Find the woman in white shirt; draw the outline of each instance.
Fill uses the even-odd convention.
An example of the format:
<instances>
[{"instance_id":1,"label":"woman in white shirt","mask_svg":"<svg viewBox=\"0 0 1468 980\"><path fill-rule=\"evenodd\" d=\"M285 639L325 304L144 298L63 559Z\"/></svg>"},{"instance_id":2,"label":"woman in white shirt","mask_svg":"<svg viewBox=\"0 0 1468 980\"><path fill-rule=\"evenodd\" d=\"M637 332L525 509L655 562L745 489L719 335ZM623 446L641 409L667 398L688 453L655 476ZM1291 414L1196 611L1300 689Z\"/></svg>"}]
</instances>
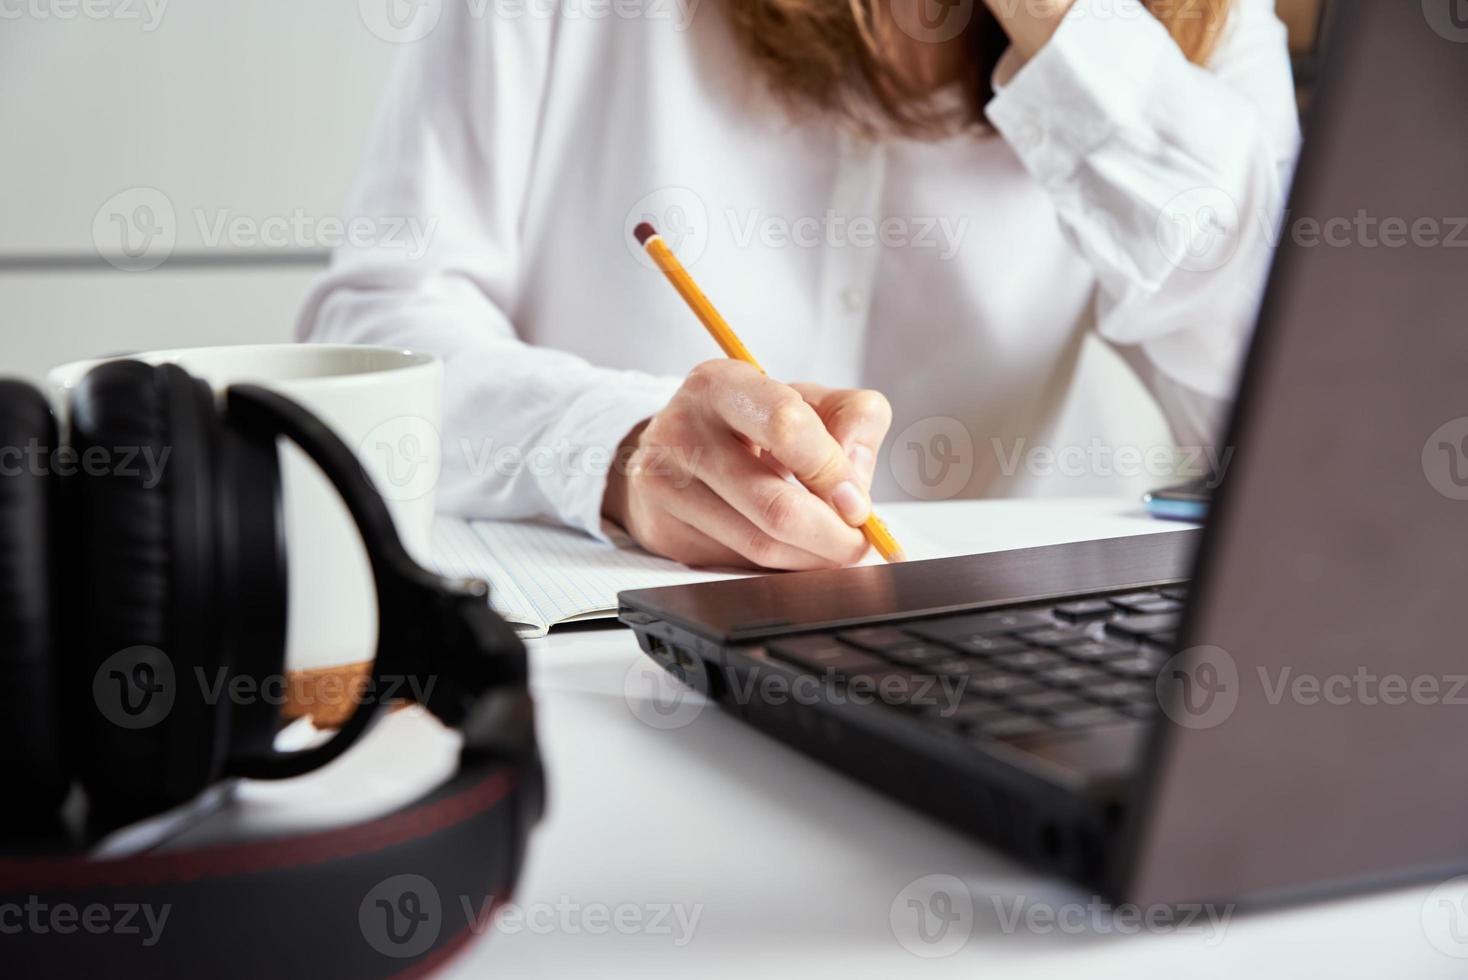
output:
<instances>
[{"instance_id":1,"label":"woman in white shirt","mask_svg":"<svg viewBox=\"0 0 1468 980\"><path fill-rule=\"evenodd\" d=\"M878 454L889 425L953 418L982 445L1011 445L1052 418L1071 381L1078 342L1091 328L1125 355L1163 408L1179 441L1206 444L1220 418L1250 328L1298 138L1284 32L1266 0L447 0L398 63L351 209L382 224L414 217L434 228L423 255L390 240L344 246L300 318L304 339L405 346L440 353L447 362L442 507L471 517L548 518L602 536L618 525L648 549L688 562L798 569L854 562L866 549L856 525L925 461L916 453ZM650 219L772 375L724 360L630 235ZM1002 486L1003 460L978 457L963 495L984 496Z\"/></svg>"}]
</instances>

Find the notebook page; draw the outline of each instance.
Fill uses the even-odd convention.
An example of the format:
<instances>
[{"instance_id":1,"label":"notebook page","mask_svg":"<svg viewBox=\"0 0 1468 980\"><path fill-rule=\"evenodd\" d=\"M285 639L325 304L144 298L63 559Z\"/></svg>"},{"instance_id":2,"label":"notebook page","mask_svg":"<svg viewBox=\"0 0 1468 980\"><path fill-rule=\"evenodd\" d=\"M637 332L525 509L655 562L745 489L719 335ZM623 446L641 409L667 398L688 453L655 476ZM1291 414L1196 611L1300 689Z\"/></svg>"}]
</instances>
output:
<instances>
[{"instance_id":1,"label":"notebook page","mask_svg":"<svg viewBox=\"0 0 1468 980\"><path fill-rule=\"evenodd\" d=\"M504 569L504 574L517 584L535 618L547 627L577 620L615 617L619 591L694 583L737 577L736 572L697 570L629 548L621 548L595 540L578 531L540 523L477 521L471 525L484 547Z\"/></svg>"},{"instance_id":2,"label":"notebook page","mask_svg":"<svg viewBox=\"0 0 1468 980\"><path fill-rule=\"evenodd\" d=\"M490 607L517 630L543 635L550 623L538 617L533 606L512 576L507 572L481 537L462 519L442 515L436 518L432 530L431 546L433 564L440 575L455 578L478 578L490 584Z\"/></svg>"}]
</instances>

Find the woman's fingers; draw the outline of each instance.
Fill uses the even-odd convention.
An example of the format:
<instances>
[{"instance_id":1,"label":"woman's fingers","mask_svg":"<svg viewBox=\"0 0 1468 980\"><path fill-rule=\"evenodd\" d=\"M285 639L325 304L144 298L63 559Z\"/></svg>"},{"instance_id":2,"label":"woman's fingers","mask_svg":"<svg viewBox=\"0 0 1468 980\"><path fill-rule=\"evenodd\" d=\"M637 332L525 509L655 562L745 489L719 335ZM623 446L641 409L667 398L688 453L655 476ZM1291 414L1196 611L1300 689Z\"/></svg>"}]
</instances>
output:
<instances>
[{"instance_id":1,"label":"woman's fingers","mask_svg":"<svg viewBox=\"0 0 1468 980\"><path fill-rule=\"evenodd\" d=\"M695 372L703 375L700 387L714 416L750 442L773 455L811 493L830 504L848 525L859 526L871 514L870 500L842 446L832 436L813 407L794 389L764 376L754 368L738 362L728 361L701 365Z\"/></svg>"},{"instance_id":2,"label":"woman's fingers","mask_svg":"<svg viewBox=\"0 0 1468 980\"><path fill-rule=\"evenodd\" d=\"M889 402L880 392L869 390L837 390L818 385L804 383L792 385L815 410L830 434L843 448L863 486L869 490L875 473L879 450L886 437L892 421L892 412Z\"/></svg>"},{"instance_id":3,"label":"woman's fingers","mask_svg":"<svg viewBox=\"0 0 1468 980\"><path fill-rule=\"evenodd\" d=\"M683 524L697 529L725 552L726 563L736 567L751 567L793 571L822 569L837 567L837 562L780 540L767 533L741 514L715 491L700 481L695 481L672 491L666 498L669 513Z\"/></svg>"},{"instance_id":4,"label":"woman's fingers","mask_svg":"<svg viewBox=\"0 0 1468 980\"><path fill-rule=\"evenodd\" d=\"M866 542L859 531L844 522L830 506L804 487L777 476L766 464L744 453L719 448L720 439L732 447L738 444L729 433L711 433L707 436L712 450L699 455L693 472L708 488L757 529L776 541L791 545L831 563L846 565L859 560L866 552Z\"/></svg>"},{"instance_id":5,"label":"woman's fingers","mask_svg":"<svg viewBox=\"0 0 1468 980\"><path fill-rule=\"evenodd\" d=\"M751 365L719 359L695 367L669 405L629 434L619 450L619 464L609 477L602 510L649 550L693 564L734 564L793 570L853 564L868 551L859 526L870 514L869 488L878 449L891 419L885 399L870 392L837 391L810 385L791 387L769 379Z\"/></svg>"}]
</instances>

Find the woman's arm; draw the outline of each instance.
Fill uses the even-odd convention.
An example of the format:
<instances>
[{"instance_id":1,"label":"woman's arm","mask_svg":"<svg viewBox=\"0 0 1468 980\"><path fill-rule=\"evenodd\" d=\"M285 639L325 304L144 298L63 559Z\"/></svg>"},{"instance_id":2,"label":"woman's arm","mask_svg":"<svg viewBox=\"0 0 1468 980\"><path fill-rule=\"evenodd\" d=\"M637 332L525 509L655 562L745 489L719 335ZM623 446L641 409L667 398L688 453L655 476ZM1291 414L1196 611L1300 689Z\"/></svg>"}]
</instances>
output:
<instances>
[{"instance_id":1,"label":"woman's arm","mask_svg":"<svg viewBox=\"0 0 1468 980\"><path fill-rule=\"evenodd\" d=\"M1037 14L1048 5L990 0L1016 38L1034 51L988 106L988 116L1048 192L1067 236L1094 268L1099 284L1095 322L1101 335L1122 350L1160 401L1180 442L1207 445L1216 437L1238 362L1251 331L1299 141L1299 134L1285 34L1269 0L1237 0L1218 48L1206 69L1190 63L1163 26L1136 0L1076 0L1055 24Z\"/></svg>"},{"instance_id":2,"label":"woman's arm","mask_svg":"<svg viewBox=\"0 0 1468 980\"><path fill-rule=\"evenodd\" d=\"M518 227L530 177L554 31L549 17L472 17L466 4L451 3L430 36L406 47L395 67L347 214L382 228L402 219L418 220L427 234L423 253L386 241L349 243L336 251L330 271L314 290L298 322L300 339L409 347L438 353L445 359L444 462L439 505L449 511L480 517L546 517L598 534L609 458L628 431L666 404L681 380L599 368L569 354L530 346L520 340L510 319L521 262Z\"/></svg>"}]
</instances>

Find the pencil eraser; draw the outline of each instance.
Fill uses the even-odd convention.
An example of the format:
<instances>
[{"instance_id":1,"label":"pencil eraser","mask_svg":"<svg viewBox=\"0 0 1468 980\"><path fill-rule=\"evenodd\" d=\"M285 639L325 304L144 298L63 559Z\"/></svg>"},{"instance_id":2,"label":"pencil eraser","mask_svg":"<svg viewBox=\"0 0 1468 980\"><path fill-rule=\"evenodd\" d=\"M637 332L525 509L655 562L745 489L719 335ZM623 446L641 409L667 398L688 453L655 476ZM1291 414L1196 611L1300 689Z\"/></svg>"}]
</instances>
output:
<instances>
[{"instance_id":1,"label":"pencil eraser","mask_svg":"<svg viewBox=\"0 0 1468 980\"><path fill-rule=\"evenodd\" d=\"M633 233L639 244L645 246L648 240L657 234L653 226L647 222L642 222L635 227Z\"/></svg>"}]
</instances>

